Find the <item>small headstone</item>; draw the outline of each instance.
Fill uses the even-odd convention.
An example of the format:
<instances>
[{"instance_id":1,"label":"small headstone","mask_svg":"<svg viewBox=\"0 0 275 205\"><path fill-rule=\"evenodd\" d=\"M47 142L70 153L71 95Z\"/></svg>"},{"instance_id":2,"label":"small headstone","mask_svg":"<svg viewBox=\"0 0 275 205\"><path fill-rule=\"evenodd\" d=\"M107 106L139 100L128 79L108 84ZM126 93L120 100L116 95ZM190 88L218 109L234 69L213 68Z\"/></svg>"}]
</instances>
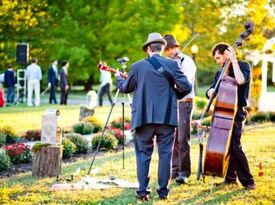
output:
<instances>
[{"instance_id":1,"label":"small headstone","mask_svg":"<svg viewBox=\"0 0 275 205\"><path fill-rule=\"evenodd\" d=\"M79 121L80 121L84 118L90 116L92 116L94 113L95 112L94 109L92 109L86 106L82 105L80 107L80 112Z\"/></svg>"}]
</instances>

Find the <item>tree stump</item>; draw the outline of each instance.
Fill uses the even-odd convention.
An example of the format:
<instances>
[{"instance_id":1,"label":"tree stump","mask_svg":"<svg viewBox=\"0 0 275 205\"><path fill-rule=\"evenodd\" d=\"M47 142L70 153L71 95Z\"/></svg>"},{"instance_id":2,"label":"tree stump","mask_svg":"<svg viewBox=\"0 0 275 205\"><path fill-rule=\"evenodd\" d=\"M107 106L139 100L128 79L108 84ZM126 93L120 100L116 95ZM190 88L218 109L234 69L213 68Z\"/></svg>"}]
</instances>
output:
<instances>
[{"instance_id":1,"label":"tree stump","mask_svg":"<svg viewBox=\"0 0 275 205\"><path fill-rule=\"evenodd\" d=\"M61 173L62 152L62 146L52 145L51 146L47 146L43 147L34 153L33 159L32 172L32 176L37 177L54 177Z\"/></svg>"}]
</instances>

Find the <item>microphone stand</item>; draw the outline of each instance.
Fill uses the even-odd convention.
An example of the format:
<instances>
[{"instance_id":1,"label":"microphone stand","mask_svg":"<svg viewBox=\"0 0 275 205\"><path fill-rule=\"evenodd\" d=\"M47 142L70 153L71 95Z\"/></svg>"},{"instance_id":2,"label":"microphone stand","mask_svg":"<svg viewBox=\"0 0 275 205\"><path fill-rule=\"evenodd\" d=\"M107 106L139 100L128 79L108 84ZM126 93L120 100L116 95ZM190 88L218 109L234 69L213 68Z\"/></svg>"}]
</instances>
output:
<instances>
[{"instance_id":1,"label":"microphone stand","mask_svg":"<svg viewBox=\"0 0 275 205\"><path fill-rule=\"evenodd\" d=\"M92 169L96 156L98 152L103 138L105 133L107 130L108 126L107 126L112 112L114 107L116 103L119 92L119 89L117 89L117 91L115 95L115 97L110 110L106 121L100 138L98 145L95 151L88 171L88 175L89 175ZM123 161L123 170L125 167L125 130L125 110L124 95L123 93L122 108L122 124L123 142L123 157L122 155ZM125 71L126 66L126 62L120 62L122 66L122 73L126 72ZM129 103L131 106L131 99L129 93L128 96Z\"/></svg>"}]
</instances>

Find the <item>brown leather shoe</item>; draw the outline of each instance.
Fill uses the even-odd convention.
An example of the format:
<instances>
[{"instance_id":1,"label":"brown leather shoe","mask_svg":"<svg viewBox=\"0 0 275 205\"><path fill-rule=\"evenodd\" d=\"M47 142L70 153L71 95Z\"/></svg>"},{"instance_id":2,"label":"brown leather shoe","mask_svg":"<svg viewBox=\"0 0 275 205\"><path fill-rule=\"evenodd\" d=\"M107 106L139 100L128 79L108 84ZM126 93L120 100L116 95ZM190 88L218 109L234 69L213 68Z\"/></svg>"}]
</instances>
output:
<instances>
[{"instance_id":1,"label":"brown leather shoe","mask_svg":"<svg viewBox=\"0 0 275 205\"><path fill-rule=\"evenodd\" d=\"M254 184L250 184L245 187L247 190L252 190L256 189L256 185L253 183Z\"/></svg>"},{"instance_id":2,"label":"brown leather shoe","mask_svg":"<svg viewBox=\"0 0 275 205\"><path fill-rule=\"evenodd\" d=\"M137 193L136 197L138 200L145 201L149 201L149 194L143 195L138 195Z\"/></svg>"}]
</instances>

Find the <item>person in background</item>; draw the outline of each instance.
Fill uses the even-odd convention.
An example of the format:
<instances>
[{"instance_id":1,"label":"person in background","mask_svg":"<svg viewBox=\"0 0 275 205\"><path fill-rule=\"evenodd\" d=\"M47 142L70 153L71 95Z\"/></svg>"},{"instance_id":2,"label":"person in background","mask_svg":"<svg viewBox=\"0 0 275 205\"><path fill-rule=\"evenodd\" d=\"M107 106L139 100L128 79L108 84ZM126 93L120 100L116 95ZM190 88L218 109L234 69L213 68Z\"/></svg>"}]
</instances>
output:
<instances>
[{"instance_id":1,"label":"person in background","mask_svg":"<svg viewBox=\"0 0 275 205\"><path fill-rule=\"evenodd\" d=\"M179 44L176 40L173 35L168 34L163 37L167 41L167 45L165 49L165 54L171 59L176 60L182 72L186 75L189 82L192 86L192 91L187 95L183 98L178 100L178 116L179 124L176 132L175 133L175 141L173 150L172 163L172 178L175 178L176 182L180 184L186 184L191 173L190 143L190 138L191 122L193 106L193 100L195 96L194 88L196 68L195 64L192 58L182 53L179 49Z\"/></svg>"},{"instance_id":2,"label":"person in background","mask_svg":"<svg viewBox=\"0 0 275 205\"><path fill-rule=\"evenodd\" d=\"M2 84L0 81L0 107L3 107L5 104L4 93Z\"/></svg>"},{"instance_id":3,"label":"person in background","mask_svg":"<svg viewBox=\"0 0 275 205\"><path fill-rule=\"evenodd\" d=\"M51 65L48 69L48 86L50 89L49 103L52 104L52 103L57 104L56 95L56 87L58 83L58 67L57 69L58 62L55 58L53 61L52 59Z\"/></svg>"},{"instance_id":4,"label":"person in background","mask_svg":"<svg viewBox=\"0 0 275 205\"><path fill-rule=\"evenodd\" d=\"M7 99L7 104L12 104L14 103L15 91L15 87L16 79L15 81L16 74L14 70L13 69L12 65L8 65L8 68L6 72L5 73L4 78L4 82L6 86L7 90L6 101Z\"/></svg>"},{"instance_id":5,"label":"person in background","mask_svg":"<svg viewBox=\"0 0 275 205\"><path fill-rule=\"evenodd\" d=\"M101 75L100 76L100 82L101 82L99 94L99 105L102 106L103 104L103 98L104 94L107 94L110 104L112 105L113 101L112 102L111 91L111 87L112 83L111 74L110 72L104 70L100 70Z\"/></svg>"},{"instance_id":6,"label":"person in background","mask_svg":"<svg viewBox=\"0 0 275 205\"><path fill-rule=\"evenodd\" d=\"M28 93L27 98L27 104L29 107L33 106L32 102L32 98L33 90L35 93L35 106L39 106L40 104L40 80L42 79L42 75L41 68L37 63L38 59L34 58L30 61L32 62L26 69L26 77L28 86L27 89Z\"/></svg>"},{"instance_id":7,"label":"person in background","mask_svg":"<svg viewBox=\"0 0 275 205\"><path fill-rule=\"evenodd\" d=\"M60 83L61 93L61 97L60 104L63 105L67 105L67 101L69 89L68 78L68 72L69 62L65 60L61 62L62 67L60 73Z\"/></svg>"},{"instance_id":8,"label":"person in background","mask_svg":"<svg viewBox=\"0 0 275 205\"><path fill-rule=\"evenodd\" d=\"M174 141L174 131L178 124L177 115L177 100L174 88L174 83L182 94L191 92L191 86L186 77L178 66L177 62L165 58L161 56L166 45L165 39L158 33L150 33L147 40L143 45L143 49L149 58L140 60L132 64L130 72L127 78L123 79L118 71L115 75L116 77L116 84L121 93L133 93L132 114L131 127L134 132L134 139L136 156L137 170L137 175L139 186L135 196L140 200L148 201L150 192L149 185L149 170L155 140L158 146L159 163L158 168L158 183L159 187L157 191L160 199L165 200L168 196L169 191L168 186L171 175L171 165L172 149ZM173 82L174 82L172 87L162 73L164 69L170 74ZM152 61L157 62L161 65L157 70Z\"/></svg>"}]
</instances>

